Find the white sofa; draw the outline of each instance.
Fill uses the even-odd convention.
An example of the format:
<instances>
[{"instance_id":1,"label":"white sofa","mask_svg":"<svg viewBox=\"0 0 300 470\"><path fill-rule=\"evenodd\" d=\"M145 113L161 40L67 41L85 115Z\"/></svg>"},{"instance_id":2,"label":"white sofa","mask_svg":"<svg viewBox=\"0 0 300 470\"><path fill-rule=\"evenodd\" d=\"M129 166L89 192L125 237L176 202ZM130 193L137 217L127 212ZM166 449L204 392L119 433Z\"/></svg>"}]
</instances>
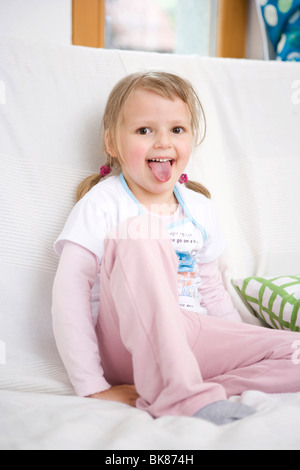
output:
<instances>
[{"instance_id":1,"label":"white sofa","mask_svg":"<svg viewBox=\"0 0 300 470\"><path fill-rule=\"evenodd\" d=\"M78 398L74 394L56 349L51 326L51 289L58 261L52 247L73 204L76 185L85 176L98 170L101 162L99 127L106 98L113 85L125 74L142 69L162 69L180 74L194 83L202 100L208 122L208 133L205 141L195 154L188 170L189 176L200 181L210 189L217 212L228 241L228 248L223 261L224 278L236 304L246 322L258 322L231 285L231 280L254 275L268 276L300 274L300 65L291 63L261 62L99 50L70 46L25 43L19 40L2 38L0 45L0 276L0 449L157 449L300 449L300 394L267 395L257 391L249 391L231 400L240 400L256 408L256 414L242 421L221 427L197 419L166 417L154 420L144 412L116 403Z\"/></svg>"}]
</instances>

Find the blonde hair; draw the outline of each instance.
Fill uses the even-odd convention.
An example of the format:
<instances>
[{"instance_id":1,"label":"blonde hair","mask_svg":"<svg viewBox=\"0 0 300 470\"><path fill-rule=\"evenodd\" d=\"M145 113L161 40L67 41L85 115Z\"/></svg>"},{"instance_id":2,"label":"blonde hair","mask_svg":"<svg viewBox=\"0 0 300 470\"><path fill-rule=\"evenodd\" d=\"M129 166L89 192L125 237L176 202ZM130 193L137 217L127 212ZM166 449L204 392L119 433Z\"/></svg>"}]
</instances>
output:
<instances>
[{"instance_id":1,"label":"blonde hair","mask_svg":"<svg viewBox=\"0 0 300 470\"><path fill-rule=\"evenodd\" d=\"M118 142L118 131L120 127L122 119L122 112L126 103L133 92L138 89L143 89L154 92L163 97L173 100L177 97L187 104L191 114L191 123L195 146L201 144L205 137L206 133L206 120L203 108L198 96L190 82L176 75L164 72L157 71L151 72L135 73L127 76L117 83L113 89L108 99L104 113L102 123L103 137L103 149L107 159L105 165L112 169L111 175L121 173L121 166L120 162L121 158ZM77 188L77 202L103 178L101 174L95 174L84 179ZM202 194L209 198L211 197L209 191L199 183L190 181L184 184L186 187ZM111 156L106 148L105 137L106 135L113 147L118 153L117 158Z\"/></svg>"}]
</instances>

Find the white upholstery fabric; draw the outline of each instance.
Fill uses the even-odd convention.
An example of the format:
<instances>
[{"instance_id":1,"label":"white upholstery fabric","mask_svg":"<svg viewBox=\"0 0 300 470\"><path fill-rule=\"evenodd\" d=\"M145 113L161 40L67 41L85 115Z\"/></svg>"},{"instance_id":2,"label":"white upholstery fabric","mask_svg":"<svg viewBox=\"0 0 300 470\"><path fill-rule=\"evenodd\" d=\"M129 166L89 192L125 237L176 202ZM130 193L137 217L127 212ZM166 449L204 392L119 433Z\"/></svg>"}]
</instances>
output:
<instances>
[{"instance_id":1,"label":"white upholstery fabric","mask_svg":"<svg viewBox=\"0 0 300 470\"><path fill-rule=\"evenodd\" d=\"M17 40L0 39L0 340L6 351L6 364L0 364L0 406L1 448L119 448L161 448L185 448L189 447L226 448L259 446L259 442L271 447L299 448L300 395L271 397L249 392L241 399L251 405L257 403L261 414L227 428L230 433L220 432L208 423L192 423L184 418L164 418L156 422L140 412L123 406L104 402L100 404L70 397L73 393L55 346L51 326L51 288L58 260L52 249L53 242L59 233L74 202L75 187L84 176L97 171L102 161L99 134L100 122L106 99L113 85L127 73L142 69L162 69L180 74L190 79L198 89L207 117L207 138L195 154L188 168L189 177L201 181L211 190L215 206L228 241L228 250L224 258L224 274L229 290L231 279L255 274L268 275L298 274L300 263L300 197L299 186L300 152L299 146L300 106L293 98L293 85L299 77L299 64L259 62L99 50L70 46L30 44ZM246 321L254 321L232 289L232 294ZM86 429L96 429L97 443L88 430L84 442L79 422ZM266 437L271 429L280 432L281 441ZM280 425L288 418L291 431L284 433ZM256 430L260 429L265 431L258 441ZM124 422L124 431L113 431Z\"/></svg>"}]
</instances>

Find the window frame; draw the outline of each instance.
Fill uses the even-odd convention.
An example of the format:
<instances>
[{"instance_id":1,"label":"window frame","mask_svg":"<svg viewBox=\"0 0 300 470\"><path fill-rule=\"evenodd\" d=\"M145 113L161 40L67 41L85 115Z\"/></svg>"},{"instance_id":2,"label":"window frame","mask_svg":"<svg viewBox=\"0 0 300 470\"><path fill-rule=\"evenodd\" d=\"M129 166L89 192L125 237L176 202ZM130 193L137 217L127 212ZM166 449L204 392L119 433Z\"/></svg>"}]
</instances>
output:
<instances>
[{"instance_id":1,"label":"window frame","mask_svg":"<svg viewBox=\"0 0 300 470\"><path fill-rule=\"evenodd\" d=\"M248 22L249 2L248 0L218 0L217 32L217 40L216 53L217 57L241 58L245 58L246 54L247 26Z\"/></svg>"},{"instance_id":2,"label":"window frame","mask_svg":"<svg viewBox=\"0 0 300 470\"><path fill-rule=\"evenodd\" d=\"M248 16L249 0L218 0L217 34L216 43L216 57L244 58L246 53L247 22ZM72 23L73 27L72 38L73 45L100 48L105 48L105 0L72 0Z\"/></svg>"},{"instance_id":3,"label":"window frame","mask_svg":"<svg viewBox=\"0 0 300 470\"><path fill-rule=\"evenodd\" d=\"M105 48L105 0L72 0L72 44L89 47L101 48Z\"/></svg>"}]
</instances>

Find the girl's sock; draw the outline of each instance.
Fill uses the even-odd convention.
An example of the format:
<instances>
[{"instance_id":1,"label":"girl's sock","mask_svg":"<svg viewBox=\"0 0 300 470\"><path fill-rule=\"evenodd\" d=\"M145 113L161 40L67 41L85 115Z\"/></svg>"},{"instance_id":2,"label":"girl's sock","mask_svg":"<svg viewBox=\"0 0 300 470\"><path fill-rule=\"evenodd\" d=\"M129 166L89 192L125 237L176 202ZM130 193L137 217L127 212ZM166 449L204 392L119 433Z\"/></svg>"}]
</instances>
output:
<instances>
[{"instance_id":1,"label":"girl's sock","mask_svg":"<svg viewBox=\"0 0 300 470\"><path fill-rule=\"evenodd\" d=\"M226 401L221 401L215 402L203 408L196 413L193 417L201 418L205 420L209 421L217 425L221 425L228 424L246 417L250 416L256 412L255 409L243 404Z\"/></svg>"}]
</instances>

